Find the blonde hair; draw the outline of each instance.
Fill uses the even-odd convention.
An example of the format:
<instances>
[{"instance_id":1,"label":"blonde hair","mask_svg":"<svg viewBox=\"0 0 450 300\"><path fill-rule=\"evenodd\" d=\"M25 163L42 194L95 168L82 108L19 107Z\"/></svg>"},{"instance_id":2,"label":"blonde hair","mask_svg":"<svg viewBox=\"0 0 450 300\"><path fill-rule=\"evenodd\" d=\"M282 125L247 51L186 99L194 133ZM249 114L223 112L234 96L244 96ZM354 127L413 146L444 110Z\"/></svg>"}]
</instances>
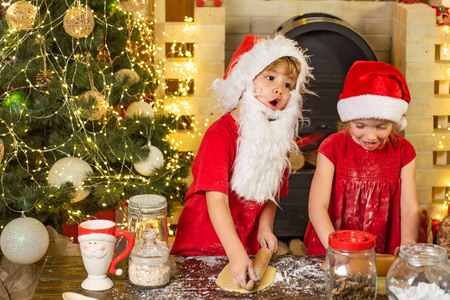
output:
<instances>
[{"instance_id":1,"label":"blonde hair","mask_svg":"<svg viewBox=\"0 0 450 300\"><path fill-rule=\"evenodd\" d=\"M289 56L284 56L277 59L267 66L264 70L269 71L271 71L280 67L285 67L286 72L282 75L287 75L291 77L294 81L295 82L291 89L292 90L296 89L297 80L301 72L301 62L297 59L293 57Z\"/></svg>"}]
</instances>

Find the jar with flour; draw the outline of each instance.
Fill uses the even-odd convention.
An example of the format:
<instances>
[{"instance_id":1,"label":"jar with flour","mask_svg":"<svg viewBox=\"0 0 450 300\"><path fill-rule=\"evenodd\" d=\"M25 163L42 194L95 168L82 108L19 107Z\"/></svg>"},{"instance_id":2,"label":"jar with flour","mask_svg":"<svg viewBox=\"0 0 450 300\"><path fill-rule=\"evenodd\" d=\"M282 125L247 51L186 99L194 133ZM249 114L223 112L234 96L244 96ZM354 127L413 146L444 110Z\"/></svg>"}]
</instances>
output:
<instances>
[{"instance_id":1,"label":"jar with flour","mask_svg":"<svg viewBox=\"0 0 450 300\"><path fill-rule=\"evenodd\" d=\"M400 249L399 258L392 264L388 272L386 282L386 291L389 299L402 300L423 299L450 300L450 264L447 257L447 250L439 245L423 243L403 245Z\"/></svg>"},{"instance_id":2,"label":"jar with flour","mask_svg":"<svg viewBox=\"0 0 450 300\"><path fill-rule=\"evenodd\" d=\"M134 247L129 256L128 267L128 278L131 284L138 287L145 288L157 288L162 287L168 284L170 280L170 272L169 249L166 244L158 240L158 231L154 229L146 229L141 234L142 242Z\"/></svg>"},{"instance_id":3,"label":"jar with flour","mask_svg":"<svg viewBox=\"0 0 450 300\"><path fill-rule=\"evenodd\" d=\"M128 200L129 208L129 231L135 236L135 245L129 256L128 263L128 278L131 284L138 287L147 288L156 288L164 286L170 282L170 268L167 223L167 202L164 196L151 194L135 195Z\"/></svg>"}]
</instances>

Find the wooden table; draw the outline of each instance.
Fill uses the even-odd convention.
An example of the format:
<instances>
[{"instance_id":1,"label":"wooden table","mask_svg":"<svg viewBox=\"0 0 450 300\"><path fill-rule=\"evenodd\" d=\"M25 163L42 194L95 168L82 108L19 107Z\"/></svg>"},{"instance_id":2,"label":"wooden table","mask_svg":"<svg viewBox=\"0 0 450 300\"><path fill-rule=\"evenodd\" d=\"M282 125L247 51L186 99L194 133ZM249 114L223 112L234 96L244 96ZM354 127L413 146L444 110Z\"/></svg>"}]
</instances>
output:
<instances>
[{"instance_id":1,"label":"wooden table","mask_svg":"<svg viewBox=\"0 0 450 300\"><path fill-rule=\"evenodd\" d=\"M33 299L61 299L61 295L65 292L74 292L102 300L117 299L223 299L326 299L324 273L321 268L324 256L297 256L285 255L283 256L274 256L270 263L277 271L274 284L262 291L252 294L240 294L223 290L215 284L216 278L228 261L226 257L214 257L210 256L198 257L171 256L172 268L172 276L168 285L163 288L151 290L145 290L137 288L128 283L126 276L126 261L119 262L118 268L122 268L125 274L119 277L111 274L107 275L114 281L114 287L110 290L99 292L91 292L81 289L81 283L87 276L80 256L50 256L45 260ZM379 295L376 299L388 299L383 295Z\"/></svg>"}]
</instances>

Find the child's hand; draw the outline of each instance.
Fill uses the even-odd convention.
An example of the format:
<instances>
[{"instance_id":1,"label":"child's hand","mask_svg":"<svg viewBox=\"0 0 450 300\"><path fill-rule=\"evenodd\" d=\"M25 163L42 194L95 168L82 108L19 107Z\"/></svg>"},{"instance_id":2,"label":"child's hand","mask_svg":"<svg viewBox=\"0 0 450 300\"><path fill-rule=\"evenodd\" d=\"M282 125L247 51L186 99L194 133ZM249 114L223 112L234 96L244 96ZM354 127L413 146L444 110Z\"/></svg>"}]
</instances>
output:
<instances>
[{"instance_id":1,"label":"child's hand","mask_svg":"<svg viewBox=\"0 0 450 300\"><path fill-rule=\"evenodd\" d=\"M230 259L230 274L232 278L234 284L239 287L246 288L247 283L250 279L256 282L260 280L259 279L254 271L252 262L247 255L242 255L244 256L233 259L234 260Z\"/></svg>"},{"instance_id":2,"label":"child's hand","mask_svg":"<svg viewBox=\"0 0 450 300\"><path fill-rule=\"evenodd\" d=\"M413 241L404 241L406 242L402 242L400 246L395 249L394 254L396 256L398 256L399 255L400 247L404 245L410 244L414 244L417 242Z\"/></svg>"},{"instance_id":3,"label":"child's hand","mask_svg":"<svg viewBox=\"0 0 450 300\"><path fill-rule=\"evenodd\" d=\"M265 229L261 228L259 230L257 239L259 244L260 244L261 248L265 248L266 247L270 249L273 255L274 254L278 251L277 250L278 242L276 237L273 233L269 228Z\"/></svg>"}]
</instances>

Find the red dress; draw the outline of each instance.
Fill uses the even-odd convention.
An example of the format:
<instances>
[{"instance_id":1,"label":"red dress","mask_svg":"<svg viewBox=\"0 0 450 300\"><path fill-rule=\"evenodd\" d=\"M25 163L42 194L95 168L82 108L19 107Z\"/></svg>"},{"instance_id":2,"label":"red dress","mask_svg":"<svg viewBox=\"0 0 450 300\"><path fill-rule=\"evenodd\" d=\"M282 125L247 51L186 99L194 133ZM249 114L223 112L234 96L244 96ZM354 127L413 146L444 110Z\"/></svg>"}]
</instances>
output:
<instances>
[{"instance_id":1,"label":"red dress","mask_svg":"<svg viewBox=\"0 0 450 300\"><path fill-rule=\"evenodd\" d=\"M227 255L216 233L209 217L205 191L217 191L228 195L231 215L239 238L249 255L255 255L260 247L257 241L259 218L264 205L240 197L229 187L236 155L236 143L238 136L238 124L228 112L208 128L204 136L192 167L193 182L186 195L186 202L178 222L176 237L170 254L177 255ZM280 197L286 196L288 187L287 171L280 192Z\"/></svg>"},{"instance_id":2,"label":"red dress","mask_svg":"<svg viewBox=\"0 0 450 300\"><path fill-rule=\"evenodd\" d=\"M375 252L393 254L396 247L400 246L401 238L400 206L401 184L400 173L402 168L413 160L416 155L414 148L406 139L397 134L393 134L394 145L390 138L383 146L372 151L366 150L354 141L347 131L341 131L332 135L323 141L318 150L330 160L335 166L335 174L329 208L329 214L335 230L344 230L348 229L361 230L372 233L376 236ZM307 255L324 255L326 252L310 222L305 235L304 243L307 248Z\"/></svg>"}]
</instances>

